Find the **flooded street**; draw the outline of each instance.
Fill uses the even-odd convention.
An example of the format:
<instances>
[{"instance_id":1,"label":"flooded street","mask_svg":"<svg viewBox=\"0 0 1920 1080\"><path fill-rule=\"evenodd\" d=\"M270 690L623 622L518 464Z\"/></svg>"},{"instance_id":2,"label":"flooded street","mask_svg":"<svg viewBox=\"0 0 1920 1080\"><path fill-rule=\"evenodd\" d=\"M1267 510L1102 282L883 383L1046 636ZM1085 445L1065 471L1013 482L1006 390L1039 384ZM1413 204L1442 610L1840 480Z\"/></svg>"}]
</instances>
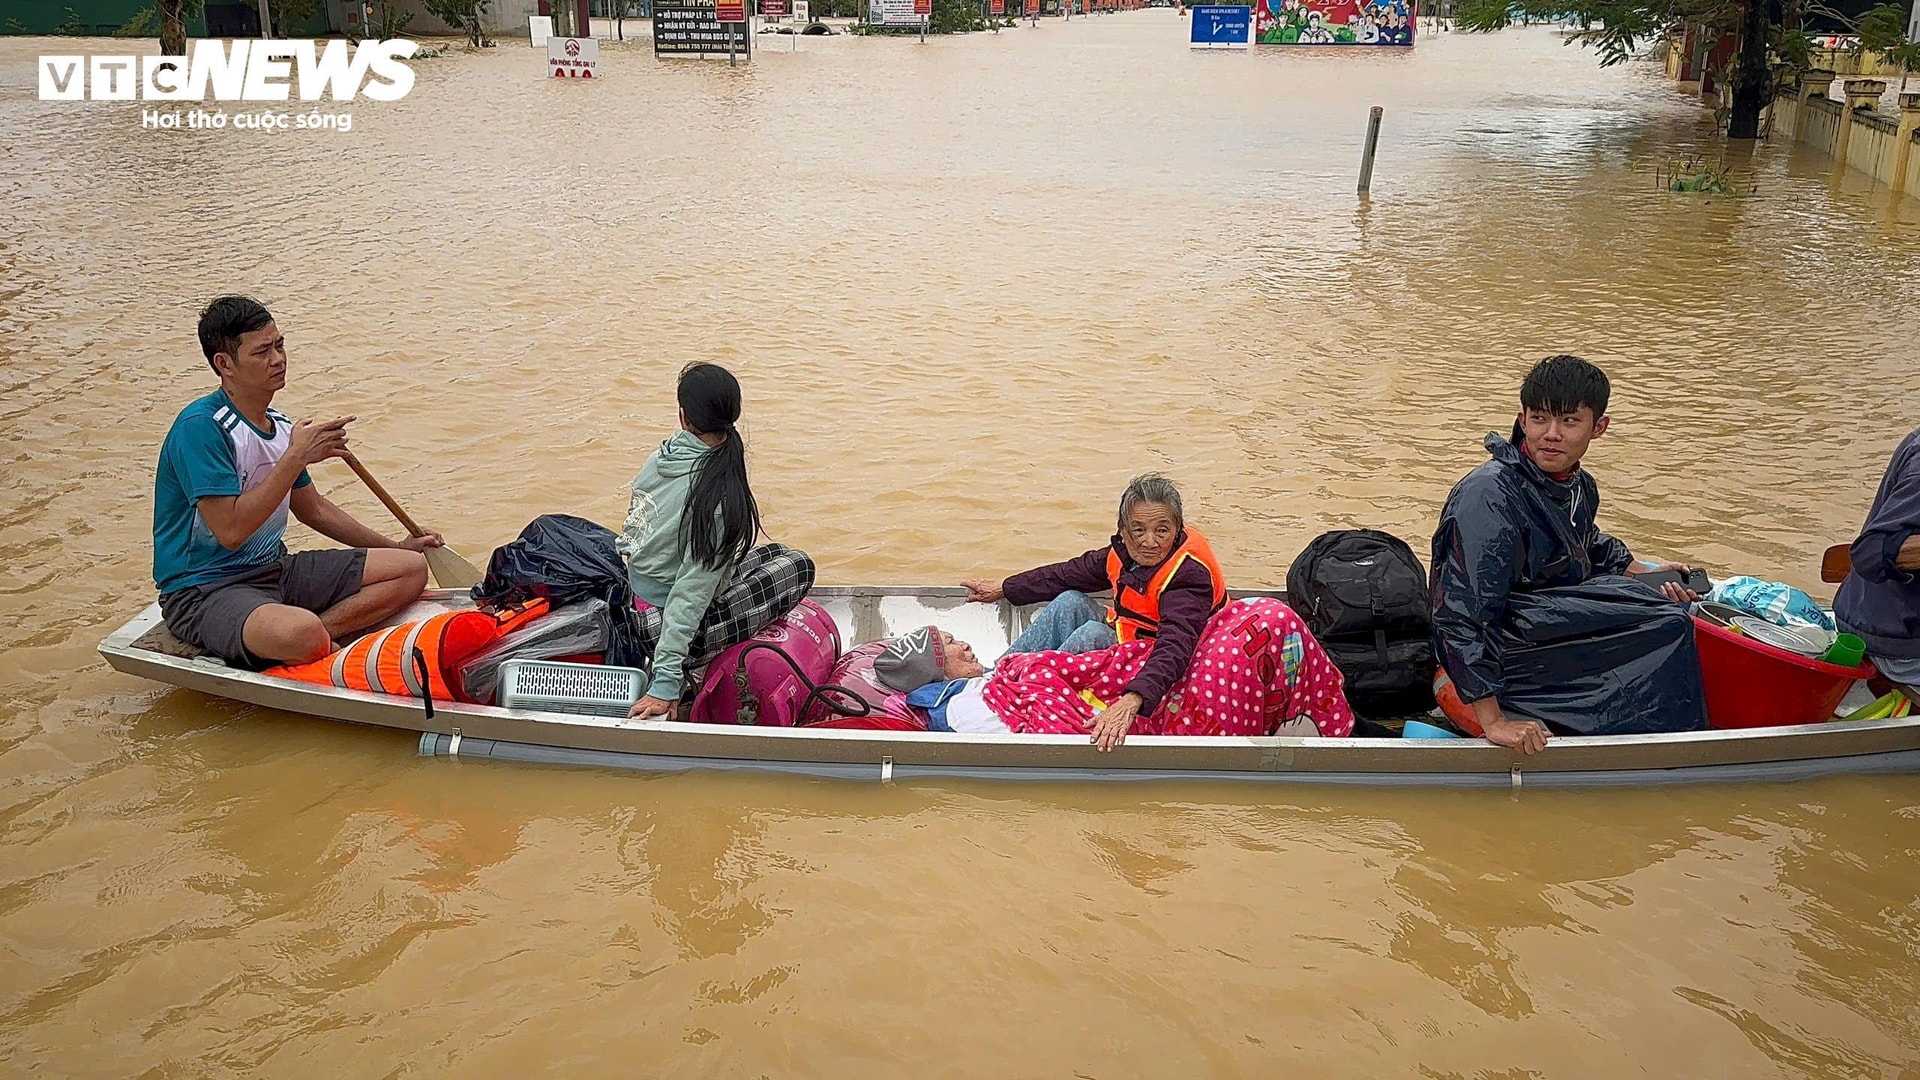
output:
<instances>
[{"instance_id":1,"label":"flooded street","mask_svg":"<svg viewBox=\"0 0 1920 1080\"><path fill-rule=\"evenodd\" d=\"M1614 377L1613 427L1588 459L1605 496L1600 523L1636 549L1814 590L1821 549L1853 538L1894 444L1920 421L1920 199L1897 200L1800 146L1727 151L1757 196L1708 201L1656 191L1652 166L1718 147L1709 116L1646 65L1606 70L1547 30L1425 35L1412 55L1193 54L1177 15L1157 9L954 39L763 39L751 65L667 61L609 45L603 83L551 82L525 44L416 62L417 88L401 102L355 101L350 132L141 131L138 104L34 101L36 53L127 51L128 42L0 38L0 744L0 1073L66 1076L1354 1076L1467 1078L1920 1076L1920 779L1888 776L1765 786L1524 793L1242 785L866 784L716 774L654 777L419 759L407 734L291 717L113 674L93 650L151 598L152 467L169 421L214 383L193 337L198 307L219 292L251 291L275 311L292 355L287 414L357 414L355 452L416 516L476 561L545 511L619 524L633 473L674 424L673 376L689 360L725 363L742 377L753 478L772 538L812 552L827 583L948 583L1079 552L1104 537L1125 478L1151 467L1175 476L1238 586L1281 586L1289 559L1325 529L1384 527L1425 550L1445 492L1510 422L1520 375L1546 353L1580 352ZM376 528L395 528L344 465L314 468L321 490ZM1352 193L1368 106L1387 110L1371 202Z\"/></svg>"}]
</instances>

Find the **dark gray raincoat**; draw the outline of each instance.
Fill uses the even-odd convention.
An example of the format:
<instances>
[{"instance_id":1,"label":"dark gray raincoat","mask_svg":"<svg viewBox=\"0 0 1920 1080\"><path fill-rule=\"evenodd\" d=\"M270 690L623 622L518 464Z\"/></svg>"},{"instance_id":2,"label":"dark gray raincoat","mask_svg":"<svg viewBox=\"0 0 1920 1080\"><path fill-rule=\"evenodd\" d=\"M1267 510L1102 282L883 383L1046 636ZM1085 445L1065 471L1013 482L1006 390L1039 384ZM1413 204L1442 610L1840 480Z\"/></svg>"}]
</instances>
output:
<instances>
[{"instance_id":1,"label":"dark gray raincoat","mask_svg":"<svg viewBox=\"0 0 1920 1080\"><path fill-rule=\"evenodd\" d=\"M1518 427L1510 439L1490 432L1484 442L1492 458L1459 481L1447 500L1432 547L1431 594L1435 651L1462 701L1472 702L1492 694L1509 715L1533 718L1577 734L1625 734L1701 730L1707 722L1691 617L1686 609L1624 574L1634 560L1625 544L1597 529L1598 485L1584 469L1565 480L1552 479L1520 451Z\"/></svg>"}]
</instances>

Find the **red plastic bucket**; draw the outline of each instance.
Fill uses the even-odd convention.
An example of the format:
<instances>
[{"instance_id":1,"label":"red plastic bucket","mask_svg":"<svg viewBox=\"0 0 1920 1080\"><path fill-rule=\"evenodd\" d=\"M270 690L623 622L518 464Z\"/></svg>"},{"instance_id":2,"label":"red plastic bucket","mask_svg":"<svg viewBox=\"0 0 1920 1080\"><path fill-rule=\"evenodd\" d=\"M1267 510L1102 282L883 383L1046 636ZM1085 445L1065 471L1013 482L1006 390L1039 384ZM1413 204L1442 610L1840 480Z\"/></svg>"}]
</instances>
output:
<instances>
[{"instance_id":1,"label":"red plastic bucket","mask_svg":"<svg viewBox=\"0 0 1920 1080\"><path fill-rule=\"evenodd\" d=\"M1695 617L1694 624L1710 727L1724 729L1819 723L1830 720L1853 682L1876 674L1871 662L1852 668L1836 666L1774 647Z\"/></svg>"}]
</instances>

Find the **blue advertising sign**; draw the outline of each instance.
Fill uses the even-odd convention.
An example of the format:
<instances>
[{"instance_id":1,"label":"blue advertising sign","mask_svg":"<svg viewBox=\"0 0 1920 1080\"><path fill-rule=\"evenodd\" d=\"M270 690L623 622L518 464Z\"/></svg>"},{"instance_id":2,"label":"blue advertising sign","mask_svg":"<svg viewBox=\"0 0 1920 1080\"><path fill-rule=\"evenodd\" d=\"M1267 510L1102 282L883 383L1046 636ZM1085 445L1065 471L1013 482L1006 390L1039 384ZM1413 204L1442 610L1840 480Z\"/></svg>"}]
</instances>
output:
<instances>
[{"instance_id":1,"label":"blue advertising sign","mask_svg":"<svg viewBox=\"0 0 1920 1080\"><path fill-rule=\"evenodd\" d=\"M1251 37L1251 8L1247 6L1196 6L1191 9L1191 31L1190 44L1195 45L1249 45Z\"/></svg>"}]
</instances>

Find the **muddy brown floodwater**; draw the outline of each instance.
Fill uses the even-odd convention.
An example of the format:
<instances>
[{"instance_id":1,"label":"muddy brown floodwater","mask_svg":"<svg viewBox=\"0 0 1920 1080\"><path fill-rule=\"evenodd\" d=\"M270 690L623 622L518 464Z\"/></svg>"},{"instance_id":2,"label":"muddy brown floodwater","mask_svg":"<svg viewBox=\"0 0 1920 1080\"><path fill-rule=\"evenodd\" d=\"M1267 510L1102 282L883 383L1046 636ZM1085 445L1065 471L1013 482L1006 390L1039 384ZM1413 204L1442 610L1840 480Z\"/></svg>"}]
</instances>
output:
<instances>
[{"instance_id":1,"label":"muddy brown floodwater","mask_svg":"<svg viewBox=\"0 0 1920 1080\"><path fill-rule=\"evenodd\" d=\"M1710 201L1658 193L1644 166L1716 145L1702 112L1644 65L1605 71L1547 30L1425 37L1415 55L1192 54L1173 12L1150 11L950 40L807 39L734 70L608 49L604 82L550 84L524 45L422 62L403 102L355 102L350 133L143 132L137 104L60 105L31 98L36 53L120 51L124 43L0 39L0 1006L0 1071L67 1076L713 1075L770 1076L1913 1077L1920 1069L1920 783L1907 776L1655 791L1508 793L1243 786L879 785L720 775L650 777L416 759L411 738L258 710L110 673L94 646L149 599L150 470L170 417L210 383L192 336L196 305L235 288L263 296L292 344L291 414L359 413L355 447L385 484L474 558L547 510L617 520L632 473L673 422L672 375L697 358L741 373L755 480L773 536L817 555L825 582L948 582L1076 551L1100 536L1125 477L1150 467L1173 473L1240 585L1280 585L1287 562L1318 531L1367 524L1425 542L1446 489L1508 420L1523 367L1549 351L1581 351L1614 375L1616 424L1589 459L1606 493L1602 521L1640 551L1817 586L1818 552L1857 528L1892 444L1920 419L1920 207L1777 143L1732 160L1759 195ZM1387 114L1372 203L1352 194L1367 106ZM341 466L316 479L369 523L386 519Z\"/></svg>"}]
</instances>

